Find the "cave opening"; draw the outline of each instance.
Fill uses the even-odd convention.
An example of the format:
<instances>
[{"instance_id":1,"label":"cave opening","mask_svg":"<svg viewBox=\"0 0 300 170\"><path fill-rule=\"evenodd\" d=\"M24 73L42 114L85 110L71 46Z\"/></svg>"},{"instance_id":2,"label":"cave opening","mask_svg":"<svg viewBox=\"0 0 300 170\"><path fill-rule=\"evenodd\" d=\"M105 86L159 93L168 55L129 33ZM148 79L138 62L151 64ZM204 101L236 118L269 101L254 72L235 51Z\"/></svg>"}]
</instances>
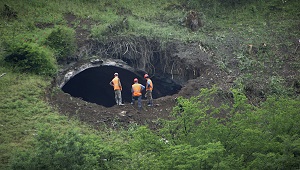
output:
<instances>
[{"instance_id":1,"label":"cave opening","mask_svg":"<svg viewBox=\"0 0 300 170\"><path fill-rule=\"evenodd\" d=\"M115 66L100 66L89 68L77 74L68 81L62 88L63 92L70 94L71 96L80 98L85 101L98 104L107 107L111 107L115 105L115 103L113 87L108 84L113 79L115 71L119 73L119 77L123 88L122 93L122 98L124 103L131 103L131 87L134 78L138 78L140 84L145 85L146 81L143 77L144 72L134 72L124 68ZM164 96L176 94L181 89L181 85L178 84L171 79L165 75L161 74L159 75L150 76L154 84L153 97L154 99L159 98ZM144 98L145 91L143 91L143 96Z\"/></svg>"}]
</instances>

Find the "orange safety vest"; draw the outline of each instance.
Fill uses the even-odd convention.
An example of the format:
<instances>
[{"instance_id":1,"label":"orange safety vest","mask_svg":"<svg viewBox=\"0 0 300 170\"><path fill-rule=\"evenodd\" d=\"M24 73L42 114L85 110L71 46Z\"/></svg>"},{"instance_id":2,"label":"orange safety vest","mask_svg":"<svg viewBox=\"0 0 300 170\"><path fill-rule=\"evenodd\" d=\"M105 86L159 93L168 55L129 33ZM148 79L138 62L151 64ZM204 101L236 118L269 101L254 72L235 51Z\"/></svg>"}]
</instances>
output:
<instances>
[{"instance_id":1,"label":"orange safety vest","mask_svg":"<svg viewBox=\"0 0 300 170\"><path fill-rule=\"evenodd\" d=\"M150 78L148 78L146 84L146 91L151 90L152 92L153 88L153 84ZM150 87L148 84L148 80L150 83Z\"/></svg>"},{"instance_id":2,"label":"orange safety vest","mask_svg":"<svg viewBox=\"0 0 300 170\"><path fill-rule=\"evenodd\" d=\"M121 90L121 87L119 81L120 83L120 79L117 77L115 77L115 79L114 77L112 81L113 83L114 90Z\"/></svg>"},{"instance_id":3,"label":"orange safety vest","mask_svg":"<svg viewBox=\"0 0 300 170\"><path fill-rule=\"evenodd\" d=\"M135 84L133 84L132 87L133 92L132 93L133 96L141 96L142 95L141 91L142 89L141 84L137 83Z\"/></svg>"}]
</instances>

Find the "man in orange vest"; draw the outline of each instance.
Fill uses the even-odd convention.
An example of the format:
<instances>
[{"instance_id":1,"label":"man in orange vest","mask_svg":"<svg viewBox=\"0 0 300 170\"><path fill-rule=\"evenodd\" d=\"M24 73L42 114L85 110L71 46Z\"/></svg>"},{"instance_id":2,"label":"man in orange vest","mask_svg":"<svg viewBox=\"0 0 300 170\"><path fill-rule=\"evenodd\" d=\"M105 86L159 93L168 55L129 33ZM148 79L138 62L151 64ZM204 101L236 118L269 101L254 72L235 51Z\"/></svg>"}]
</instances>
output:
<instances>
[{"instance_id":1,"label":"man in orange vest","mask_svg":"<svg viewBox=\"0 0 300 170\"><path fill-rule=\"evenodd\" d=\"M125 105L123 104L122 103L122 98L121 94L122 88L121 82L118 76L118 73L114 73L114 78L112 80L109 84L114 87L115 96L115 100L117 105Z\"/></svg>"},{"instance_id":2,"label":"man in orange vest","mask_svg":"<svg viewBox=\"0 0 300 170\"><path fill-rule=\"evenodd\" d=\"M141 109L142 105L141 101L142 95L142 90L146 89L145 88L145 86L142 86L144 85L138 83L138 79L136 77L134 80L134 84L133 84L131 89L132 95L132 100L131 104L133 105L136 99L137 101L138 99L138 108Z\"/></svg>"},{"instance_id":3,"label":"man in orange vest","mask_svg":"<svg viewBox=\"0 0 300 170\"><path fill-rule=\"evenodd\" d=\"M146 80L146 92L145 97L147 98L148 106L153 106L153 100L152 96L153 84L151 79L150 79L148 74L145 74L144 77Z\"/></svg>"}]
</instances>

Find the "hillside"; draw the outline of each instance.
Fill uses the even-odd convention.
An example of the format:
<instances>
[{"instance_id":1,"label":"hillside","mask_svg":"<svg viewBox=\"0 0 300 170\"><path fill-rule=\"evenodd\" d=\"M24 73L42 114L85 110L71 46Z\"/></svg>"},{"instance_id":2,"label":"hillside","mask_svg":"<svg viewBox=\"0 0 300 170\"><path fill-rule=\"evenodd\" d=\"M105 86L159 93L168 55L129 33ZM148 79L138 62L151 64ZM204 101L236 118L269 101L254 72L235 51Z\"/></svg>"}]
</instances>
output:
<instances>
[{"instance_id":1,"label":"hillside","mask_svg":"<svg viewBox=\"0 0 300 170\"><path fill-rule=\"evenodd\" d=\"M249 2L241 0L235 1L128 1L66 1L32 1L28 2L10 1L0 3L1 12L0 83L1 90L0 97L1 130L0 169L89 169L121 169L123 163L125 169L147 168L151 169L192 169L196 167L203 169L237 169L262 167L262 162L269 161L275 163L263 165L268 169L287 167L294 170L299 165L299 130L297 130L299 117L300 71L300 15L299 11L300 3L295 0L286 1L274 0L269 2L257 1ZM130 88L134 77L138 77L140 82L144 85L143 73L148 73L154 83L154 107L148 107L144 97L142 110L131 104ZM113 89L108 84L114 72L119 72L123 87L123 106L114 105ZM182 151L188 155L183 162L177 160ZM234 116L240 114L248 115L249 120ZM167 145L157 142L161 138L171 143ZM45 154L45 160L34 156L39 154ZM294 146L285 154L280 153L290 146ZM168 158L171 150L179 152ZM80 160L70 155L84 155ZM57 163L47 164L47 160L56 160ZM66 81L66 77L72 72L76 72ZM201 165L190 160L201 160ZM259 146L255 141L265 142ZM215 155L224 154L222 159ZM266 143L268 137L273 143ZM274 147L280 143L281 149ZM94 153L94 149L102 150Z\"/></svg>"}]
</instances>

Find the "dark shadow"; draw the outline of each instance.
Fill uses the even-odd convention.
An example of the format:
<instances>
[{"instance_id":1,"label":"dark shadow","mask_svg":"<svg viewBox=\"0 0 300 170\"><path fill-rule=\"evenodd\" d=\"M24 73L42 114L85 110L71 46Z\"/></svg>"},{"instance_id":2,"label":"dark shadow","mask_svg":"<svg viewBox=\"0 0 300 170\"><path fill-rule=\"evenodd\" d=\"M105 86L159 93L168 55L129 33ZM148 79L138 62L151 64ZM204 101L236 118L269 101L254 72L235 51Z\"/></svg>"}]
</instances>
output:
<instances>
[{"instance_id":1,"label":"dark shadow","mask_svg":"<svg viewBox=\"0 0 300 170\"><path fill-rule=\"evenodd\" d=\"M123 102L131 103L131 87L134 78L138 78L141 84L145 85L146 81L142 76L144 74L135 73L131 71L119 67L111 66L101 66L87 69L83 71L76 75L67 82L62 88L64 92L69 94L74 97L78 97L88 102L95 103L102 105L106 107L112 107L115 103L113 87L108 84L113 78L114 73L118 71L121 82L123 87L122 94ZM155 99L163 96L170 95L177 93L181 88L181 86L176 84L172 81L167 78L162 76L158 77L151 77L154 84L153 97ZM143 90L143 95L145 92Z\"/></svg>"}]
</instances>

